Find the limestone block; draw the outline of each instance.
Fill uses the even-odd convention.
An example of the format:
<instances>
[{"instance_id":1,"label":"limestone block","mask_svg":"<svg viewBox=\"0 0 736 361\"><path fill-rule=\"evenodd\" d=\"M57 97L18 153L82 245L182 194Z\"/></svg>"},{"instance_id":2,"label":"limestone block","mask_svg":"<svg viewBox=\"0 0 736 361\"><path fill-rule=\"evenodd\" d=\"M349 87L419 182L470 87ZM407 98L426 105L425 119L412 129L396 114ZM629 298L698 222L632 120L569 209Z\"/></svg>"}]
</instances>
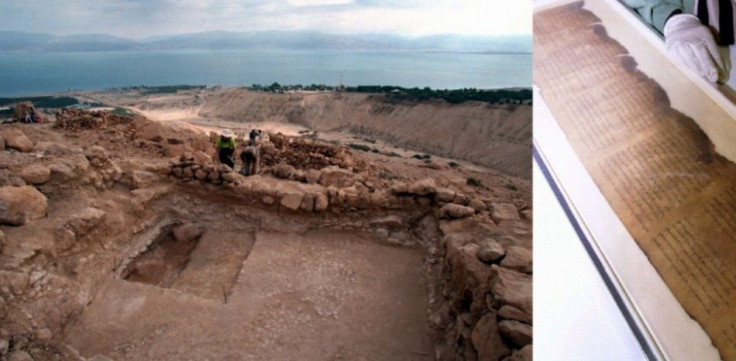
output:
<instances>
[{"instance_id":1,"label":"limestone block","mask_svg":"<svg viewBox=\"0 0 736 361\"><path fill-rule=\"evenodd\" d=\"M48 167L41 165L30 165L21 170L21 176L28 184L32 184L36 185L45 183L49 181L51 177L51 171Z\"/></svg>"},{"instance_id":2,"label":"limestone block","mask_svg":"<svg viewBox=\"0 0 736 361\"><path fill-rule=\"evenodd\" d=\"M7 186L5 187L0 187L0 224L7 224L19 226L24 224L29 220L41 218L45 216L47 211L47 197L33 187L29 186L13 187Z\"/></svg>"},{"instance_id":3,"label":"limestone block","mask_svg":"<svg viewBox=\"0 0 736 361\"><path fill-rule=\"evenodd\" d=\"M5 147L17 150L21 152L29 152L33 151L34 147L33 142L21 131L16 129L8 129L0 131L0 137L4 138Z\"/></svg>"},{"instance_id":4,"label":"limestone block","mask_svg":"<svg viewBox=\"0 0 736 361\"><path fill-rule=\"evenodd\" d=\"M288 193L281 198L280 204L285 207L292 210L297 210L301 206L303 195L298 193Z\"/></svg>"}]
</instances>

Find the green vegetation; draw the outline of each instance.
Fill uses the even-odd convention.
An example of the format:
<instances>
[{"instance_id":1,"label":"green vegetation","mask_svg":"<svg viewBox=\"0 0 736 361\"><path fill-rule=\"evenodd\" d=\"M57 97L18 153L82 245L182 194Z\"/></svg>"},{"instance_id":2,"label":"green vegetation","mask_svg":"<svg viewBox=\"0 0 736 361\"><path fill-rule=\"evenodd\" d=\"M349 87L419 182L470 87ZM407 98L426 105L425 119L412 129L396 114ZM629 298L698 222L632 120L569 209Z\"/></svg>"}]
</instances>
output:
<instances>
[{"instance_id":1,"label":"green vegetation","mask_svg":"<svg viewBox=\"0 0 736 361\"><path fill-rule=\"evenodd\" d=\"M416 154L411 157L412 158L422 160L427 160L431 159L431 155L427 154Z\"/></svg>"},{"instance_id":2,"label":"green vegetation","mask_svg":"<svg viewBox=\"0 0 736 361\"><path fill-rule=\"evenodd\" d=\"M115 107L111 112L112 114L120 116L130 117L134 116L134 113L131 112L124 108L120 107Z\"/></svg>"},{"instance_id":3,"label":"green vegetation","mask_svg":"<svg viewBox=\"0 0 736 361\"><path fill-rule=\"evenodd\" d=\"M470 88L448 90L432 89L428 87L421 88L406 88L395 86L373 86L337 87L321 84L313 84L305 86L300 84L294 85L283 85L275 82L270 85L253 84L248 90L281 93L288 91L334 91L338 90L349 92L386 94L386 101L422 101L440 99L453 104L457 104L469 101L479 101L494 104L532 104L532 92L531 88L515 89L495 89L489 90Z\"/></svg>"},{"instance_id":4,"label":"green vegetation","mask_svg":"<svg viewBox=\"0 0 736 361\"><path fill-rule=\"evenodd\" d=\"M370 147L366 145L361 144L349 143L348 146L353 149L359 150L367 152L379 153L379 150L375 148Z\"/></svg>"},{"instance_id":5,"label":"green vegetation","mask_svg":"<svg viewBox=\"0 0 736 361\"><path fill-rule=\"evenodd\" d=\"M347 91L370 93L382 93L388 95L387 100L400 101L422 101L436 99L443 99L449 103L456 104L462 103L466 101L479 101L494 104L531 104L532 100L532 89L503 89L487 90L471 88L467 88L450 90L434 90L428 87L422 88L406 88L390 86L359 86L354 88L350 87L346 88Z\"/></svg>"},{"instance_id":6,"label":"green vegetation","mask_svg":"<svg viewBox=\"0 0 736 361\"><path fill-rule=\"evenodd\" d=\"M456 162L452 161L451 161L447 164L452 168L456 168L460 166L461 165Z\"/></svg>"},{"instance_id":7,"label":"green vegetation","mask_svg":"<svg viewBox=\"0 0 736 361\"><path fill-rule=\"evenodd\" d=\"M135 90L139 91L142 95L175 93L179 91L192 90L206 89L207 85L177 85L155 86L148 86L141 85L137 86L133 86L116 88L110 90Z\"/></svg>"},{"instance_id":8,"label":"green vegetation","mask_svg":"<svg viewBox=\"0 0 736 361\"><path fill-rule=\"evenodd\" d=\"M28 101L32 102L35 108L61 108L75 104L78 104L78 100L76 98L64 96L59 97L53 96L37 96L33 97L4 98L0 98L0 106L6 106L15 104L21 102Z\"/></svg>"},{"instance_id":9,"label":"green vegetation","mask_svg":"<svg viewBox=\"0 0 736 361\"><path fill-rule=\"evenodd\" d=\"M270 85L253 84L252 86L246 89L257 91L261 91L278 93L282 93L286 91L333 91L337 89L335 87L323 84L319 84L303 85L299 84L295 85L282 85L277 82L275 82Z\"/></svg>"},{"instance_id":10,"label":"green vegetation","mask_svg":"<svg viewBox=\"0 0 736 361\"><path fill-rule=\"evenodd\" d=\"M477 187L481 187L482 185L481 181L477 179L472 177L468 177L466 181L466 184L470 186Z\"/></svg>"}]
</instances>

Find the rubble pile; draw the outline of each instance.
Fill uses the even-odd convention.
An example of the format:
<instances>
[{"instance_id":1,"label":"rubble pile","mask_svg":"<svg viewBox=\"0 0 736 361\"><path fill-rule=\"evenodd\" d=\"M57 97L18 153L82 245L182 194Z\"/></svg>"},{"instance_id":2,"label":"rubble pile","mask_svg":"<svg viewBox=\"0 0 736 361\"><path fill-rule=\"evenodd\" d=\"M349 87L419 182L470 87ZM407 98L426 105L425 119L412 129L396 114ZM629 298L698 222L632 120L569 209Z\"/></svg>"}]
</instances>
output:
<instances>
[{"instance_id":1,"label":"rubble pile","mask_svg":"<svg viewBox=\"0 0 736 361\"><path fill-rule=\"evenodd\" d=\"M94 129L104 129L110 124L119 124L130 123L131 119L132 118L115 115L107 111L94 111L94 112L70 108L66 108L56 113L56 121L54 124L54 128L69 130Z\"/></svg>"},{"instance_id":2,"label":"rubble pile","mask_svg":"<svg viewBox=\"0 0 736 361\"><path fill-rule=\"evenodd\" d=\"M307 139L289 137L279 134L269 136L270 141L262 144L260 149L261 161L264 166L272 166L282 162L292 166L298 169L321 169L328 166L334 165L344 168L350 168L353 164L351 153L346 147L327 144Z\"/></svg>"}]
</instances>

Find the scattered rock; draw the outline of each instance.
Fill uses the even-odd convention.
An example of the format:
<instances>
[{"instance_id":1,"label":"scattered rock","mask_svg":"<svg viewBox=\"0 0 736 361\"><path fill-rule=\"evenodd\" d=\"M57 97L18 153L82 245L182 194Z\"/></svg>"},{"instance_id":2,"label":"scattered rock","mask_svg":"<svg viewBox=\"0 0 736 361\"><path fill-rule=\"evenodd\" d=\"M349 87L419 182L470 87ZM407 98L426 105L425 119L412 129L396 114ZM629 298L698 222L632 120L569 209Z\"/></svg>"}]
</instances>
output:
<instances>
[{"instance_id":1,"label":"scattered rock","mask_svg":"<svg viewBox=\"0 0 736 361\"><path fill-rule=\"evenodd\" d=\"M465 195L460 193L456 193L454 199L453 197L452 203L458 204L461 205L465 205L469 204L470 200L470 198L469 197Z\"/></svg>"},{"instance_id":2,"label":"scattered rock","mask_svg":"<svg viewBox=\"0 0 736 361\"><path fill-rule=\"evenodd\" d=\"M190 223L187 223L173 228L172 231L174 238L177 242L189 242L194 240L200 237L204 231L204 228L198 225Z\"/></svg>"},{"instance_id":3,"label":"scattered rock","mask_svg":"<svg viewBox=\"0 0 736 361\"><path fill-rule=\"evenodd\" d=\"M64 182L73 179L75 176L73 169L69 166L63 163L56 163L58 164L53 164L49 166L51 174L51 180L55 181Z\"/></svg>"},{"instance_id":4,"label":"scattered rock","mask_svg":"<svg viewBox=\"0 0 736 361\"><path fill-rule=\"evenodd\" d=\"M0 187L0 224L7 224L19 226L24 224L29 220L41 218L45 216L47 211L47 198L35 188L30 186L14 187L7 187Z\"/></svg>"},{"instance_id":5,"label":"scattered rock","mask_svg":"<svg viewBox=\"0 0 736 361\"><path fill-rule=\"evenodd\" d=\"M41 165L29 165L22 170L20 174L27 184L32 184L37 185L45 183L49 181L51 176L51 171L48 167Z\"/></svg>"},{"instance_id":6,"label":"scattered rock","mask_svg":"<svg viewBox=\"0 0 736 361\"><path fill-rule=\"evenodd\" d=\"M512 204L504 203L492 203L492 218L495 222L499 222L503 220L520 220L519 214L516 207Z\"/></svg>"},{"instance_id":7,"label":"scattered rock","mask_svg":"<svg viewBox=\"0 0 736 361\"><path fill-rule=\"evenodd\" d=\"M478 199L473 199L469 202L468 206L472 208L477 212L482 212L488 210L486 203Z\"/></svg>"},{"instance_id":8,"label":"scattered rock","mask_svg":"<svg viewBox=\"0 0 736 361\"><path fill-rule=\"evenodd\" d=\"M315 195L311 194L305 194L302 199L302 202L300 208L304 210L309 212L313 211L314 207L315 199Z\"/></svg>"},{"instance_id":9,"label":"scattered rock","mask_svg":"<svg viewBox=\"0 0 736 361\"><path fill-rule=\"evenodd\" d=\"M87 234L99 225L105 218L106 212L96 208L89 207L73 217L67 222L67 226L78 236L83 236Z\"/></svg>"},{"instance_id":10,"label":"scattered rock","mask_svg":"<svg viewBox=\"0 0 736 361\"><path fill-rule=\"evenodd\" d=\"M439 213L439 217L445 219L452 219L463 218L471 216L475 214L475 210L472 208L452 203L449 203L440 208Z\"/></svg>"},{"instance_id":11,"label":"scattered rock","mask_svg":"<svg viewBox=\"0 0 736 361\"><path fill-rule=\"evenodd\" d=\"M493 282L492 290L496 299L503 304L512 306L529 315L533 315L532 296L532 277L528 275L515 271L493 265L491 266L496 272L496 276Z\"/></svg>"},{"instance_id":12,"label":"scattered rock","mask_svg":"<svg viewBox=\"0 0 736 361\"><path fill-rule=\"evenodd\" d=\"M532 263L532 251L528 249L522 247L516 246L509 246L506 251L506 257L501 261L500 265L503 267L519 271L525 273L532 273L533 268Z\"/></svg>"},{"instance_id":13,"label":"scattered rock","mask_svg":"<svg viewBox=\"0 0 736 361\"><path fill-rule=\"evenodd\" d=\"M533 361L533 355L532 344L528 345L523 347L522 349L514 351L511 355L503 359L502 361Z\"/></svg>"},{"instance_id":14,"label":"scattered rock","mask_svg":"<svg viewBox=\"0 0 736 361\"><path fill-rule=\"evenodd\" d=\"M43 340L45 341L50 340L53 336L52 331L47 328L43 328L37 331L37 336L39 340Z\"/></svg>"},{"instance_id":15,"label":"scattered rock","mask_svg":"<svg viewBox=\"0 0 736 361\"><path fill-rule=\"evenodd\" d=\"M0 137L4 138L5 147L17 150L21 152L29 152L33 151L34 147L33 142L21 131L16 129L8 129L0 131Z\"/></svg>"},{"instance_id":16,"label":"scattered rock","mask_svg":"<svg viewBox=\"0 0 736 361\"><path fill-rule=\"evenodd\" d=\"M272 205L274 202L274 198L270 196L265 196L262 198L262 202L267 205Z\"/></svg>"},{"instance_id":17,"label":"scattered rock","mask_svg":"<svg viewBox=\"0 0 736 361\"><path fill-rule=\"evenodd\" d=\"M76 238L76 234L72 231L65 227L57 229L54 233L54 241L56 245L57 250L63 251L71 248L75 244Z\"/></svg>"},{"instance_id":18,"label":"scattered rock","mask_svg":"<svg viewBox=\"0 0 736 361\"><path fill-rule=\"evenodd\" d=\"M195 178L201 180L206 180L208 177L208 173L202 169L197 169L194 173ZM180 171L177 173L182 173L181 170L181 168L174 168ZM175 174L176 176L176 171Z\"/></svg>"},{"instance_id":19,"label":"scattered rock","mask_svg":"<svg viewBox=\"0 0 736 361\"><path fill-rule=\"evenodd\" d=\"M296 210L301 206L303 195L298 193L287 193L281 200L280 204L285 207L292 210Z\"/></svg>"},{"instance_id":20,"label":"scattered rock","mask_svg":"<svg viewBox=\"0 0 736 361\"><path fill-rule=\"evenodd\" d=\"M322 212L326 210L328 208L329 204L328 198L326 194L322 193L318 193L316 197L315 198L314 210L318 212Z\"/></svg>"},{"instance_id":21,"label":"scattered rock","mask_svg":"<svg viewBox=\"0 0 736 361\"><path fill-rule=\"evenodd\" d=\"M85 155L91 162L96 162L96 166L99 166L105 163L109 159L108 155L106 151L103 147L95 145L90 147L86 150Z\"/></svg>"},{"instance_id":22,"label":"scattered rock","mask_svg":"<svg viewBox=\"0 0 736 361\"><path fill-rule=\"evenodd\" d=\"M295 170L295 168L285 163L279 163L270 170L275 177L283 179L288 179Z\"/></svg>"},{"instance_id":23,"label":"scattered rock","mask_svg":"<svg viewBox=\"0 0 736 361\"><path fill-rule=\"evenodd\" d=\"M9 351L10 347L10 343L9 339L0 339L0 355L6 355Z\"/></svg>"},{"instance_id":24,"label":"scattered rock","mask_svg":"<svg viewBox=\"0 0 736 361\"><path fill-rule=\"evenodd\" d=\"M322 169L320 178L319 183L325 187L334 186L339 187L348 185L347 182L353 175L353 173L345 169L340 168L337 166L330 166Z\"/></svg>"},{"instance_id":25,"label":"scattered rock","mask_svg":"<svg viewBox=\"0 0 736 361\"><path fill-rule=\"evenodd\" d=\"M225 173L222 173L221 175L223 180L227 182L233 183L237 181L239 176L239 174L235 172L229 172Z\"/></svg>"},{"instance_id":26,"label":"scattered rock","mask_svg":"<svg viewBox=\"0 0 736 361\"><path fill-rule=\"evenodd\" d=\"M452 202L455 196L455 191L452 190L448 188L439 188L436 190L435 199L439 202L445 202L447 203Z\"/></svg>"},{"instance_id":27,"label":"scattered rock","mask_svg":"<svg viewBox=\"0 0 736 361\"><path fill-rule=\"evenodd\" d=\"M525 313L512 306L504 305L498 311L498 316L501 318L511 320L515 320L530 324L532 323L532 316ZM489 303L489 309L491 306Z\"/></svg>"},{"instance_id":28,"label":"scattered rock","mask_svg":"<svg viewBox=\"0 0 736 361\"><path fill-rule=\"evenodd\" d=\"M512 320L504 320L498 323L498 330L502 337L518 348L528 345L532 342L532 327L527 324Z\"/></svg>"},{"instance_id":29,"label":"scattered rock","mask_svg":"<svg viewBox=\"0 0 736 361\"><path fill-rule=\"evenodd\" d=\"M434 179L430 178L426 178L415 182L409 186L407 192L413 194L423 196L432 194L436 193L437 188Z\"/></svg>"},{"instance_id":30,"label":"scattered rock","mask_svg":"<svg viewBox=\"0 0 736 361\"><path fill-rule=\"evenodd\" d=\"M407 192L408 188L408 186L403 182L394 182L391 186L390 188L392 193L397 194L402 194Z\"/></svg>"},{"instance_id":31,"label":"scattered rock","mask_svg":"<svg viewBox=\"0 0 736 361\"><path fill-rule=\"evenodd\" d=\"M8 287L9 291L13 294L17 296L23 294L27 288L29 279L29 277L27 274L19 272L7 271L0 270L0 285Z\"/></svg>"},{"instance_id":32,"label":"scattered rock","mask_svg":"<svg viewBox=\"0 0 736 361\"><path fill-rule=\"evenodd\" d=\"M149 187L151 185L158 179L158 176L150 172L146 171L133 171L132 176L133 187L136 189Z\"/></svg>"},{"instance_id":33,"label":"scattered rock","mask_svg":"<svg viewBox=\"0 0 736 361\"><path fill-rule=\"evenodd\" d=\"M496 320L496 315L493 311L483 316L476 324L472 331L471 337L472 343L477 352L478 360L483 361L498 360L511 353L500 337Z\"/></svg>"},{"instance_id":34,"label":"scattered rock","mask_svg":"<svg viewBox=\"0 0 736 361\"><path fill-rule=\"evenodd\" d=\"M305 172L299 169L294 169L294 170L289 178L290 179L300 182L306 182L306 177Z\"/></svg>"},{"instance_id":35,"label":"scattered rock","mask_svg":"<svg viewBox=\"0 0 736 361\"><path fill-rule=\"evenodd\" d=\"M506 255L506 251L503 246L494 239L490 238L483 240L480 244L480 249L478 254L478 258L483 262L487 263L491 263L497 260Z\"/></svg>"},{"instance_id":36,"label":"scattered rock","mask_svg":"<svg viewBox=\"0 0 736 361\"><path fill-rule=\"evenodd\" d=\"M10 361L33 361L33 359L30 354L24 351L16 351L9 355L9 356L7 360Z\"/></svg>"},{"instance_id":37,"label":"scattered rock","mask_svg":"<svg viewBox=\"0 0 736 361\"><path fill-rule=\"evenodd\" d=\"M205 153L201 151L197 151L193 153L194 162L198 164L205 165L211 164L212 162L212 157Z\"/></svg>"},{"instance_id":38,"label":"scattered rock","mask_svg":"<svg viewBox=\"0 0 736 361\"><path fill-rule=\"evenodd\" d=\"M305 172L305 176L307 183L311 184L315 184L320 181L321 176L321 172L317 170L313 169L310 169Z\"/></svg>"}]
</instances>

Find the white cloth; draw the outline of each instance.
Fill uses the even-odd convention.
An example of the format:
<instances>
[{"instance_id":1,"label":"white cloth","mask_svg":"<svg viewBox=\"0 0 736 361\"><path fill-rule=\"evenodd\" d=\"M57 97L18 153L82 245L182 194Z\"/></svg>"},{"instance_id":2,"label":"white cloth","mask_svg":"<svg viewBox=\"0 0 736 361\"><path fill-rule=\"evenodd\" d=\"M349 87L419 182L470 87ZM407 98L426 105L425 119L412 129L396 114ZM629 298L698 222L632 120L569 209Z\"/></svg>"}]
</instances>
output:
<instances>
[{"instance_id":1,"label":"white cloth","mask_svg":"<svg viewBox=\"0 0 736 361\"><path fill-rule=\"evenodd\" d=\"M678 14L672 16L664 26L665 45L668 53L673 58L709 81L723 83L728 77L728 70L721 57L710 29L703 25L696 16L689 14Z\"/></svg>"}]
</instances>

